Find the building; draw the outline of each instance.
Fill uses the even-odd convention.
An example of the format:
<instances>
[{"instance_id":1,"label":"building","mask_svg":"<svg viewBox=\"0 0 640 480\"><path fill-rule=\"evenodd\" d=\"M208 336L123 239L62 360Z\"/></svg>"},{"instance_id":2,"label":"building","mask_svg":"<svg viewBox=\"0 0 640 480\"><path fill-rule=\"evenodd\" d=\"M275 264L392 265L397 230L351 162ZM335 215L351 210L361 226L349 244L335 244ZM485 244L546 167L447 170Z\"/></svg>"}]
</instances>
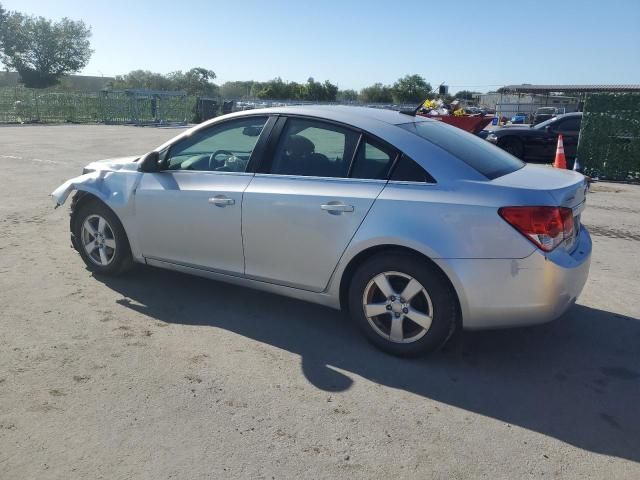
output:
<instances>
[{"instance_id":1,"label":"building","mask_svg":"<svg viewBox=\"0 0 640 480\"><path fill-rule=\"evenodd\" d=\"M504 93L493 92L485 94L480 94L477 96L478 106L494 110L499 116L509 118L518 113L533 114L538 108L545 107L555 107L565 113L577 111L579 108L579 97L560 95L546 95L530 93L526 94L514 93Z\"/></svg>"},{"instance_id":2,"label":"building","mask_svg":"<svg viewBox=\"0 0 640 480\"><path fill-rule=\"evenodd\" d=\"M518 85L507 85L495 92L487 94L486 102L495 102L495 109L501 116L509 117L518 112L532 113L538 108L546 106L559 108L564 112L581 111L586 95L593 93L640 93L640 85L636 84L608 85L578 85L556 84L535 85L531 84L522 84Z\"/></svg>"}]
</instances>

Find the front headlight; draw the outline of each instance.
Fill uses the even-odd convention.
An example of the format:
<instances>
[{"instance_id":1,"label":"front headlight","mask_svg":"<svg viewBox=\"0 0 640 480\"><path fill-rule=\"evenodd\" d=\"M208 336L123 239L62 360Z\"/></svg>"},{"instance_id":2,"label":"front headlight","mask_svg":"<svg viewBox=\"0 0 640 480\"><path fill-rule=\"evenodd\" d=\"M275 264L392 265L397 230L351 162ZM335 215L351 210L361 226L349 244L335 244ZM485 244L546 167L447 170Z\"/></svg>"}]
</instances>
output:
<instances>
[{"instance_id":1,"label":"front headlight","mask_svg":"<svg viewBox=\"0 0 640 480\"><path fill-rule=\"evenodd\" d=\"M489 134L486 138L486 140L492 143L497 143L498 139L498 138L495 134L491 133L493 134Z\"/></svg>"}]
</instances>

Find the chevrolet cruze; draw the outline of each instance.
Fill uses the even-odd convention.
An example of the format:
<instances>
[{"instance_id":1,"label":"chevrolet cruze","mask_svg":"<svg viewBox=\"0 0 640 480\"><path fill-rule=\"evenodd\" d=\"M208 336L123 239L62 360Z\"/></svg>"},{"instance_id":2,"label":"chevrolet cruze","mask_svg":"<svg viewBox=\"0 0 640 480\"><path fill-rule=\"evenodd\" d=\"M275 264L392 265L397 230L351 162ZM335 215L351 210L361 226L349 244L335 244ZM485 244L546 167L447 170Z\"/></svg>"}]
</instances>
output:
<instances>
[{"instance_id":1,"label":"chevrolet cruze","mask_svg":"<svg viewBox=\"0 0 640 480\"><path fill-rule=\"evenodd\" d=\"M592 240L580 221L588 186L582 174L527 164L485 141L438 121L401 112L353 107L285 107L241 112L219 117L190 129L143 156L89 163L82 175L66 182L51 194L60 206L75 189L71 207L71 241L90 270L99 274L121 274L136 262L239 284L346 310L370 341L389 353L411 356L439 348L457 328L474 329L527 325L553 320L574 303L587 280Z\"/></svg>"}]
</instances>

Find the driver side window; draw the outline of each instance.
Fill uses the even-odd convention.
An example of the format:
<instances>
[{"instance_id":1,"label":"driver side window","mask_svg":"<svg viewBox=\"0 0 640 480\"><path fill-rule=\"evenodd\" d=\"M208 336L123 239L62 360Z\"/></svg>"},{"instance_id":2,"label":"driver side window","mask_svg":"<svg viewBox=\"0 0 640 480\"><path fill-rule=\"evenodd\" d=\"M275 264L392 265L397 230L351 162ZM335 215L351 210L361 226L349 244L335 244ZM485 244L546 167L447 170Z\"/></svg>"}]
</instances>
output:
<instances>
[{"instance_id":1,"label":"driver side window","mask_svg":"<svg viewBox=\"0 0 640 480\"><path fill-rule=\"evenodd\" d=\"M245 172L251 155L268 117L251 117L238 120L229 121L194 133L171 147L165 160L165 170L173 170L217 171L226 172Z\"/></svg>"}]
</instances>

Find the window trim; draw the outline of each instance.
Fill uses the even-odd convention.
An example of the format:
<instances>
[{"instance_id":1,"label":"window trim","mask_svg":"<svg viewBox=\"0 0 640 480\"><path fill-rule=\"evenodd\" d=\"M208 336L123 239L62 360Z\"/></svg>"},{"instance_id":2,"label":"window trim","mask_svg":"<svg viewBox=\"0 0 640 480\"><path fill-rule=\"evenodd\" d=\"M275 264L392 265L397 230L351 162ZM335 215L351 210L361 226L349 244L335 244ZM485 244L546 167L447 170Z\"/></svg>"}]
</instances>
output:
<instances>
[{"instance_id":1,"label":"window trim","mask_svg":"<svg viewBox=\"0 0 640 480\"><path fill-rule=\"evenodd\" d=\"M191 136L183 136L179 138L173 143L166 147L161 154L163 154L161 169L157 172L168 172L173 173L178 172L201 173L228 174L253 174L253 167L257 160L257 155L263 155L265 146L271 134L274 125L277 119L277 115L267 114L260 114L256 112L256 114L246 115L230 118L220 122L215 122L200 129L194 130L191 135L203 133L224 125L256 118L265 118L266 120L249 158L245 172L230 172L206 170L180 170L182 169L171 170L167 168L167 162L171 155L172 149Z\"/></svg>"},{"instance_id":2,"label":"window trim","mask_svg":"<svg viewBox=\"0 0 640 480\"><path fill-rule=\"evenodd\" d=\"M389 183L398 184L425 185L437 185L438 181L423 167L411 157L405 153L398 151L396 158L389 172L388 178ZM403 155L413 162L417 164L424 172L429 178L433 179L433 182L425 181L393 180L392 178L396 168L398 166Z\"/></svg>"},{"instance_id":3,"label":"window trim","mask_svg":"<svg viewBox=\"0 0 640 480\"><path fill-rule=\"evenodd\" d=\"M358 154L361 148L366 148L367 143L377 149L390 154L391 159L391 163L385 179L369 179L372 180L382 180L386 181L390 180L392 172L402 153L399 150L388 143L380 140L376 137L362 132L361 134L353 154L348 172L347 178L354 178L352 176L354 167L358 158Z\"/></svg>"}]
</instances>

